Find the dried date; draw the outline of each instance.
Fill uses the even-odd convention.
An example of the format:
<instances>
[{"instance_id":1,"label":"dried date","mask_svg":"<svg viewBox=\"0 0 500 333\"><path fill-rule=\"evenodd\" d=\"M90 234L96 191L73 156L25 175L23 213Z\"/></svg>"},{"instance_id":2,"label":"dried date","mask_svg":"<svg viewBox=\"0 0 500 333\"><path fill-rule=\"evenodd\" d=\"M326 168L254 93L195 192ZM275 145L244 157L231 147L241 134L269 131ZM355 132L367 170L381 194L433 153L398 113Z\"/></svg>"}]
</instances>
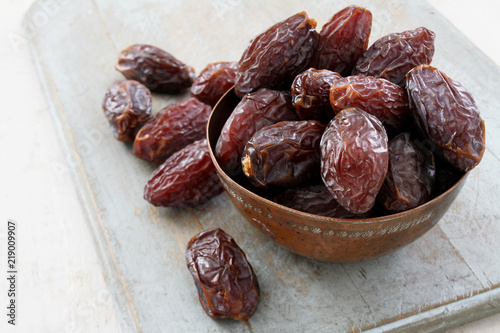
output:
<instances>
[{"instance_id":1,"label":"dried date","mask_svg":"<svg viewBox=\"0 0 500 333\"><path fill-rule=\"evenodd\" d=\"M199 233L189 241L185 255L187 266L193 278L198 291L199 300L206 313L213 319L223 319L230 318L243 321L249 319L256 310L259 302L260 290L256 275L245 254L232 238L220 228L214 228Z\"/></svg>"},{"instance_id":2,"label":"dried date","mask_svg":"<svg viewBox=\"0 0 500 333\"><path fill-rule=\"evenodd\" d=\"M436 170L433 153L411 137L409 133L401 133L389 141L389 165L385 180L381 188L377 199L385 208L388 212L401 212L413 208L422 204L429 200L432 194L436 175Z\"/></svg>"},{"instance_id":3,"label":"dried date","mask_svg":"<svg viewBox=\"0 0 500 333\"><path fill-rule=\"evenodd\" d=\"M435 33L425 27L421 27L416 29L387 35L377 40L373 44L359 59L354 70L353 74L358 74L386 79L404 88L407 72L418 65L431 63L434 53L434 45Z\"/></svg>"},{"instance_id":4,"label":"dried date","mask_svg":"<svg viewBox=\"0 0 500 333\"><path fill-rule=\"evenodd\" d=\"M235 82L235 94L241 98L246 94L256 91L261 88L281 89L285 87L289 88L295 76L308 68L313 52L316 47L319 37L315 29L316 21L308 16L305 12L301 12L277 23L250 41L239 62Z\"/></svg>"},{"instance_id":5,"label":"dried date","mask_svg":"<svg viewBox=\"0 0 500 333\"><path fill-rule=\"evenodd\" d=\"M126 78L136 80L144 84L152 91L168 93L177 93L191 86L195 77L195 73L193 68L184 64L169 53L161 49L154 46L141 44L136 44L127 48L120 53L119 59L115 68L125 76Z\"/></svg>"},{"instance_id":6,"label":"dried date","mask_svg":"<svg viewBox=\"0 0 500 333\"><path fill-rule=\"evenodd\" d=\"M134 155L139 158L150 161L157 162L162 162L169 156L176 151L195 141L205 137L207 123L212 110L211 107L199 101L196 98L192 97L186 100L168 105L147 122L143 126L136 136L133 147Z\"/></svg>"},{"instance_id":7,"label":"dried date","mask_svg":"<svg viewBox=\"0 0 500 333\"><path fill-rule=\"evenodd\" d=\"M351 212L357 214L368 212L375 205L376 197L383 182L388 168L388 138L383 125L377 118L358 108L350 108L342 111L329 123L321 139L321 175L326 186L338 203Z\"/></svg>"},{"instance_id":8,"label":"dried date","mask_svg":"<svg viewBox=\"0 0 500 333\"><path fill-rule=\"evenodd\" d=\"M243 172L254 186L264 188L271 186L280 186L287 187L306 183L320 176L320 162L319 145L325 126L322 122L311 120L306 121L285 121L265 127L255 133L245 146L242 159Z\"/></svg>"},{"instance_id":9,"label":"dried date","mask_svg":"<svg viewBox=\"0 0 500 333\"><path fill-rule=\"evenodd\" d=\"M427 65L423 65L415 68L408 73L407 80L407 87L410 103L416 123L424 135L433 141L436 146L442 150L444 158L456 168L465 172L475 167L481 160L485 150L485 132L484 123L480 116L478 107L471 95L460 83L450 78L444 73L433 67Z\"/></svg>"},{"instance_id":10,"label":"dried date","mask_svg":"<svg viewBox=\"0 0 500 333\"><path fill-rule=\"evenodd\" d=\"M354 75L348 77L342 78L333 82L330 89L330 102L333 110L337 113L344 109L352 107L357 107L377 117L384 125L389 132L395 133L400 131L405 124L411 117L409 106L408 97L404 89L397 85L384 79L379 79L369 76Z\"/></svg>"},{"instance_id":11,"label":"dried date","mask_svg":"<svg viewBox=\"0 0 500 333\"><path fill-rule=\"evenodd\" d=\"M191 87L191 95L199 99L200 101L213 107L224 94L227 91L234 85L237 67L237 62L219 62L217 63L212 63L206 66L195 79Z\"/></svg>"},{"instance_id":12,"label":"dried date","mask_svg":"<svg viewBox=\"0 0 500 333\"><path fill-rule=\"evenodd\" d=\"M323 27L319 35L319 40L311 66L320 69L327 69L338 73L344 76L349 75L352 71L358 60L367 49L369 37L371 32L372 16L371 12L365 8L354 6L348 6L334 15Z\"/></svg>"},{"instance_id":13,"label":"dried date","mask_svg":"<svg viewBox=\"0 0 500 333\"><path fill-rule=\"evenodd\" d=\"M274 197L273 201L284 206L307 213L322 216L336 218L365 218L369 216L369 214L354 214L348 211L339 204L333 197L324 184L316 184L318 185L313 185L289 188L281 192Z\"/></svg>"},{"instance_id":14,"label":"dried date","mask_svg":"<svg viewBox=\"0 0 500 333\"><path fill-rule=\"evenodd\" d=\"M254 135L256 131L266 126L274 124L280 121L293 120L298 120L292 103L290 93L263 88L256 92L246 95L235 108L223 127L217 142L215 152L216 157L222 169L229 174L234 175L241 172L241 159L244 147L250 138Z\"/></svg>"},{"instance_id":15,"label":"dried date","mask_svg":"<svg viewBox=\"0 0 500 333\"><path fill-rule=\"evenodd\" d=\"M151 106L152 100L150 90L139 82L132 80L120 80L110 85L106 92L102 105L104 113L110 124L116 139L120 141L129 142L133 142L136 134L143 124L151 118Z\"/></svg>"},{"instance_id":16,"label":"dried date","mask_svg":"<svg viewBox=\"0 0 500 333\"><path fill-rule=\"evenodd\" d=\"M301 120L316 120L328 123L335 115L330 105L330 88L334 81L341 78L340 74L327 70L318 70L311 68L296 76L291 87L292 98L297 114Z\"/></svg>"},{"instance_id":17,"label":"dried date","mask_svg":"<svg viewBox=\"0 0 500 333\"><path fill-rule=\"evenodd\" d=\"M144 191L144 198L149 202L155 206L190 206L199 205L206 202L223 191L223 187L217 174L209 153L208 143L206 139L202 139L188 145L175 153L154 171L146 185Z\"/></svg>"}]
</instances>

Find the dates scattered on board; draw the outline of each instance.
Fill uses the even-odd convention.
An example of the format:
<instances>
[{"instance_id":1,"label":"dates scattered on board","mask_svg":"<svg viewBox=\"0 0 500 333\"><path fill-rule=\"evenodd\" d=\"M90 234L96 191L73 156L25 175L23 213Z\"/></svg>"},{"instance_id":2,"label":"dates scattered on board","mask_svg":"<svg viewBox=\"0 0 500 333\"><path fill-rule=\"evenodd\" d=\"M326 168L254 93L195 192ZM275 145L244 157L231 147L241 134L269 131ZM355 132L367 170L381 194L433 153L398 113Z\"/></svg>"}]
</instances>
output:
<instances>
[{"instance_id":1,"label":"dates scattered on board","mask_svg":"<svg viewBox=\"0 0 500 333\"><path fill-rule=\"evenodd\" d=\"M325 128L325 124L312 120L307 121L283 121L276 124L264 127L255 133L245 146L242 159L243 172L256 187L265 188L269 186L293 186L307 183L319 177L320 163L319 144Z\"/></svg>"},{"instance_id":2,"label":"dates scattered on board","mask_svg":"<svg viewBox=\"0 0 500 333\"><path fill-rule=\"evenodd\" d=\"M330 90L330 102L333 110L337 113L344 109L352 107L357 107L377 117L383 123L387 130L394 132L399 132L411 116L409 106L408 97L404 89L397 85L384 79L380 79L369 76L353 75L333 81Z\"/></svg>"},{"instance_id":3,"label":"dates scattered on board","mask_svg":"<svg viewBox=\"0 0 500 333\"><path fill-rule=\"evenodd\" d=\"M407 86L411 107L417 124L422 133L436 144L443 152L444 158L456 168L465 172L475 167L481 160L485 150L485 132L484 123L479 114L478 107L470 93L458 82L450 78L444 73L432 66L423 65L415 68L407 74Z\"/></svg>"},{"instance_id":4,"label":"dates scattered on board","mask_svg":"<svg viewBox=\"0 0 500 333\"><path fill-rule=\"evenodd\" d=\"M310 66L319 69L327 69L338 73L344 76L349 75L360 57L366 51L371 30L372 20L372 15L370 11L365 8L354 6L348 6L334 15L323 27L319 35L319 41L313 59Z\"/></svg>"},{"instance_id":5,"label":"dates scattered on board","mask_svg":"<svg viewBox=\"0 0 500 333\"><path fill-rule=\"evenodd\" d=\"M303 11L275 24L251 40L238 62L210 62L197 78L194 70L167 52L150 45L136 44L122 51L116 68L129 80L115 83L109 87L102 106L117 140L132 141L135 156L152 162L163 162L153 173L144 190L144 198L155 206L189 206L204 203L223 191L206 138L206 126L212 107L234 83L234 92L241 100L225 123L216 144L214 155L224 171L257 192L265 190L269 198L282 205L312 214L337 218L367 218L379 213L374 207L376 199L390 213L404 211L418 206L448 190L467 172L479 163L485 151L485 127L477 106L469 92L460 84L430 65L434 54L435 33L424 27L387 35L377 40L367 49L372 26L372 13L364 7L349 6L334 14L318 34L315 21ZM217 228L198 233L188 244L186 260L198 290L200 302L208 315L215 319L224 318L247 320L256 310L260 293L256 276L244 253L229 235ZM179 93L190 87L191 97L169 105L151 117L151 91L163 93ZM426 137L429 150L417 138ZM417 130L416 136L402 131Z\"/></svg>"},{"instance_id":6,"label":"dates scattered on board","mask_svg":"<svg viewBox=\"0 0 500 333\"><path fill-rule=\"evenodd\" d=\"M436 170L434 157L431 151L411 137L409 133L401 133L389 141L389 165L385 180L380 191L377 200L381 202L385 209L390 212L401 212L415 207L424 203L430 199L433 192L436 174Z\"/></svg>"},{"instance_id":7,"label":"dates scattered on board","mask_svg":"<svg viewBox=\"0 0 500 333\"><path fill-rule=\"evenodd\" d=\"M133 147L134 155L139 158L150 161L157 162L163 162L168 156L189 144L195 141L206 137L206 128L208 120L212 110L210 106L203 103L194 97L182 101L168 105L156 114L147 122L143 126L136 136Z\"/></svg>"},{"instance_id":8,"label":"dates scattered on board","mask_svg":"<svg viewBox=\"0 0 500 333\"><path fill-rule=\"evenodd\" d=\"M233 175L241 172L241 158L245 145L252 136L260 129L266 126L274 124L280 121L293 120L298 120L292 103L290 93L263 88L256 92L246 95L235 108L223 127L215 148L215 155L222 169L228 173Z\"/></svg>"},{"instance_id":9,"label":"dates scattered on board","mask_svg":"<svg viewBox=\"0 0 500 333\"><path fill-rule=\"evenodd\" d=\"M217 142L214 154L222 169L232 177L239 177L242 173L255 188L282 187L289 191L313 185L319 177L336 202L347 212L355 217L369 212L377 196L389 212L402 211L420 205L443 191L480 162L485 150L485 129L476 104L468 91L460 84L430 65L434 54L435 33L424 27L388 34L377 40L368 48L372 27L372 14L367 8L351 5L335 13L317 33L316 21L304 12L300 12L272 25L250 41L238 62L210 62L196 78L194 70L160 48L144 44L135 44L122 51L116 68L129 80L117 82L109 87L102 107L117 140L134 141L133 150L136 157L155 162L162 162L182 151L184 147L204 138L211 109L233 84L235 93L241 100L225 123ZM164 93L178 93L190 87L191 97L169 105L151 117L151 90ZM415 142L415 136L405 133L416 128L432 145L432 151ZM320 175L316 175L317 163L311 152L320 149ZM442 159L441 166L436 170L434 162ZM393 138L388 149L388 134ZM437 174L444 178L434 180Z\"/></svg>"},{"instance_id":10,"label":"dates scattered on board","mask_svg":"<svg viewBox=\"0 0 500 333\"><path fill-rule=\"evenodd\" d=\"M184 64L169 53L155 46L140 44L135 44L127 48L120 53L119 59L115 68L127 78L139 81L145 85L152 91L167 93L178 93L190 87L195 77L195 73L193 68Z\"/></svg>"},{"instance_id":11,"label":"dates scattered on board","mask_svg":"<svg viewBox=\"0 0 500 333\"><path fill-rule=\"evenodd\" d=\"M468 124L476 129L468 138L460 133L456 142L446 141L429 132L429 128L440 127L430 117L418 116L425 103L441 102L433 82L412 82L406 90L406 83L411 81L417 66L429 64L433 59L435 33L424 27L389 34L377 40L368 48L372 25L372 14L368 9L352 5L337 12L323 26L319 34L316 29L316 22L303 11L275 24L251 40L238 62L217 62L208 64L193 82L194 71L179 62L177 66L184 69L191 81L185 81L185 87L191 85L191 95L212 107L234 82L235 94L242 99L227 120L217 141L214 154L221 168L231 176L236 177L242 172L255 188L284 187L289 189L315 182L314 172L304 167L309 158L302 142L312 145L315 140L308 138L304 141L307 131L288 128L289 124L317 120L329 124L319 143L322 163L319 174L334 199L352 216L368 213L373 205L385 178L395 178L391 169L387 172L390 158L396 159L397 153L389 154L388 134L393 137L416 126L425 136L432 139L437 153L441 154L460 171L468 171L478 163L484 152L484 124L478 115L477 107L473 104ZM200 111L201 117L193 116L196 112L182 110L166 115L164 110L144 124L135 138L134 154L143 159L160 162L182 147L204 136L205 126L210 112ZM404 186L414 183L393 180L392 188L400 187L396 196L383 202L396 201L385 205L388 212L409 209L430 199L429 184L426 193L407 199L403 192ZM405 145L415 149L403 152L410 155L403 161L408 164L403 178L415 171L411 167L418 165L423 168L429 164L433 153L429 156L424 148ZM133 45L129 49L145 58L144 53L160 53L165 51L140 45ZM418 101L419 96L434 92L438 96L424 103ZM466 97L458 97L458 104L470 105ZM426 155L427 165L416 158ZM176 109L179 104L172 104L165 109ZM443 128L455 126L450 121ZM175 132L169 138L167 130ZM411 110L408 94L412 97ZM357 125L348 126L351 121Z\"/></svg>"},{"instance_id":12,"label":"dates scattered on board","mask_svg":"<svg viewBox=\"0 0 500 333\"><path fill-rule=\"evenodd\" d=\"M297 114L301 120L316 120L328 123L335 115L333 110L330 105L330 88L334 81L341 78L340 74L327 70L318 70L310 68L296 76L291 87L292 98Z\"/></svg>"},{"instance_id":13,"label":"dates scattered on board","mask_svg":"<svg viewBox=\"0 0 500 333\"><path fill-rule=\"evenodd\" d=\"M289 87L295 76L308 68L312 56L318 42L319 36L315 29L316 21L312 19L304 12L300 12L284 20L277 23L250 41L239 62L235 82L235 94L241 98L246 94L256 91L261 88L281 89L285 87Z\"/></svg>"},{"instance_id":14,"label":"dates scattered on board","mask_svg":"<svg viewBox=\"0 0 500 333\"><path fill-rule=\"evenodd\" d=\"M421 27L416 29L387 35L374 42L360 58L357 63L353 74L358 74L386 79L404 88L406 75L412 68L422 64L430 64L434 54L434 45L435 33L425 27Z\"/></svg>"},{"instance_id":15,"label":"dates scattered on board","mask_svg":"<svg viewBox=\"0 0 500 333\"><path fill-rule=\"evenodd\" d=\"M213 319L223 319L230 318L242 321L248 320L256 310L260 299L260 290L256 275L245 254L231 236L218 227L200 232L189 241L185 255L187 266L193 278L198 291L199 300L206 313Z\"/></svg>"},{"instance_id":16,"label":"dates scattered on board","mask_svg":"<svg viewBox=\"0 0 500 333\"><path fill-rule=\"evenodd\" d=\"M321 175L327 188L341 205L350 212L357 214L368 212L374 206L377 195L384 180L388 167L388 138L383 124L374 116L358 108L351 108L340 111L328 125L321 140Z\"/></svg>"},{"instance_id":17,"label":"dates scattered on board","mask_svg":"<svg viewBox=\"0 0 500 333\"><path fill-rule=\"evenodd\" d=\"M190 91L192 96L198 98L200 101L213 107L218 101L234 84L237 68L237 62L219 62L217 63L212 63L206 66L194 80Z\"/></svg>"},{"instance_id":18,"label":"dates scattered on board","mask_svg":"<svg viewBox=\"0 0 500 333\"><path fill-rule=\"evenodd\" d=\"M211 159L206 138L202 139L188 145L175 153L170 157L154 171L146 185L144 191L144 197L147 201L156 206L190 206L199 205L206 202L223 191L223 188Z\"/></svg>"},{"instance_id":19,"label":"dates scattered on board","mask_svg":"<svg viewBox=\"0 0 500 333\"><path fill-rule=\"evenodd\" d=\"M117 140L126 142L130 142L134 141L136 133L145 122L151 118L151 106L152 100L150 90L139 82L132 80L121 80L115 82L108 87L102 105L103 111L111 126L114 135Z\"/></svg>"}]
</instances>

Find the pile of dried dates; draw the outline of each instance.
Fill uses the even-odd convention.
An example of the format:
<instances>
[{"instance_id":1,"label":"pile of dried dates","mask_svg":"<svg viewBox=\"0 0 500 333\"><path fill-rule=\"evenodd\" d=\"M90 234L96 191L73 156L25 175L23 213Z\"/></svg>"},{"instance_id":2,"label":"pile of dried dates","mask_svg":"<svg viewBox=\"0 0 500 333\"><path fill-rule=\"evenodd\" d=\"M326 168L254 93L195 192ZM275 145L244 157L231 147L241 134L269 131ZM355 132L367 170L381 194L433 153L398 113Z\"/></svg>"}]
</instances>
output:
<instances>
[{"instance_id":1,"label":"pile of dried dates","mask_svg":"<svg viewBox=\"0 0 500 333\"><path fill-rule=\"evenodd\" d=\"M206 137L206 126L213 107L220 97L233 86L236 73L236 62L222 62L209 64L196 78L193 68L186 65L164 50L148 45L133 45L121 52L116 68L127 79L115 82L108 87L103 103L103 110L111 126L116 139L126 142L133 142L133 153L138 158L160 164L145 186L144 198L156 206L180 206L201 204L224 191L210 157ZM151 91L171 94L183 92L190 87L192 97L166 106L152 115L152 100Z\"/></svg>"},{"instance_id":2,"label":"pile of dried dates","mask_svg":"<svg viewBox=\"0 0 500 333\"><path fill-rule=\"evenodd\" d=\"M476 104L471 95L461 84L430 64L434 54L435 33L423 27L387 35L375 41L368 47L373 15L365 8L350 5L337 13L317 32L315 20L300 12L272 26L252 39L238 62L210 63L197 77L194 70L165 51L151 45L133 45L121 52L116 69L127 78L109 85L102 107L117 140L133 143L133 152L136 157L159 164L145 187L144 198L156 206L199 205L224 191L210 157L206 136L206 126L213 107L225 92L234 86L234 92L241 100L225 123L215 148L216 159L225 172L246 187L280 204L308 213L337 218L365 218L404 211L420 205L449 189L461 176L479 163L485 150L485 129ZM187 244L186 261L198 289L201 305L212 318L248 319L256 309L259 298L259 288L256 276L244 253L229 235L220 229L210 229L197 235ZM169 105L152 115L151 91L170 94L182 92L190 87L191 97Z\"/></svg>"},{"instance_id":3,"label":"pile of dried dates","mask_svg":"<svg viewBox=\"0 0 500 333\"><path fill-rule=\"evenodd\" d=\"M318 33L316 22L303 11L272 26L251 41L238 63L234 91L241 100L223 126L214 154L223 170L248 188L280 204L309 213L337 218L364 218L400 212L419 206L451 187L461 176L479 163L485 150L485 129L476 104L468 91L460 84L430 64L434 54L434 33L425 27L389 34L375 41L368 47L373 14L365 8L349 6L335 14Z\"/></svg>"}]
</instances>

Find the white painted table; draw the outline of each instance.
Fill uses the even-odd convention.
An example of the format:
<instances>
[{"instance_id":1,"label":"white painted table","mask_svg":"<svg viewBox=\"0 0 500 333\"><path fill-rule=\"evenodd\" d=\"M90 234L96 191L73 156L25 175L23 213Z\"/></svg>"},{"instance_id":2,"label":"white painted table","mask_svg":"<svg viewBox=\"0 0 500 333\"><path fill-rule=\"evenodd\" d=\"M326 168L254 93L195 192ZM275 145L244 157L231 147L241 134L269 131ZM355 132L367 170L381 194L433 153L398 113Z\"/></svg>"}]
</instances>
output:
<instances>
[{"instance_id":1,"label":"white painted table","mask_svg":"<svg viewBox=\"0 0 500 333\"><path fill-rule=\"evenodd\" d=\"M59 115L48 108L68 110L65 99L70 93L78 102L77 109L96 113L95 99L89 98L89 105L84 107L85 96L93 96L105 84L105 80L119 77L112 69L115 56L105 48L122 48L133 42L149 42L163 45L171 36L152 36L147 28L152 23L165 26L176 24L184 27L178 35L197 37L201 41L207 40L196 31L183 25L184 17L169 17L167 21L153 17L153 22L136 26L133 31L138 40L128 41L126 29L114 36L119 45L101 45L85 44L88 51L81 59L83 67L109 56L109 68L103 68L98 74L104 76L95 80L97 88L87 84L63 86L59 80L52 83L45 81L42 88L27 45L48 35L31 36L20 30L21 17L31 1L8 1L0 6L1 60L0 96L3 117L0 126L0 147L3 171L0 175L0 243L0 267L5 271L6 222L8 218L18 221L18 332L113 332L141 327L146 331L169 331L166 326L156 327L153 315L142 310L156 307L161 311L189 306L195 313L171 326L186 331L197 322L212 325L195 302L196 296L186 268L169 264L169 252L164 253L166 259L155 262L148 259L148 244L131 246L144 252L135 257L144 264L130 268L120 253L121 249L129 245L113 233L103 233L98 224L89 223L88 208L94 206L101 216L105 228L106 215L113 207L102 206L100 201L89 201L88 192L95 190L91 173L87 181L91 188L76 186L70 174L90 156L114 146L118 160L131 151L108 139L101 113L94 115L98 131L89 130L86 136L74 137L81 161L68 156L68 142L61 142L73 129L65 127ZM454 224L444 223L405 250L379 262L360 265L339 265L333 269L292 256L269 243L267 250L278 254L267 257L271 262L255 257L263 285L272 286L273 280L266 277L266 272L273 273L272 266L285 264L308 269L314 267L339 277L337 282L340 286L346 273L354 281L359 281L359 267L376 274L378 265L385 265L389 280L402 272L394 264L409 258L418 264L440 255L427 252L443 249L440 242ZM494 14L500 6L492 1L474 1L474 7L465 1L431 1L434 5L499 64L499 45L486 43L497 35L480 29L498 30ZM177 238L178 244L170 255L177 257L192 233L189 216L179 211L159 212L142 203L131 212L124 209L124 220L132 235L127 241L133 241L134 228L151 231L152 244L156 241L155 226L161 225L165 215L180 218L179 224L172 226L177 235L184 233L187 239ZM86 22L71 19L71 7L84 5L62 0L57 3L43 0L41 10L32 11L32 20L42 32L52 29L60 36L78 31L85 37L85 31L74 28ZM198 49L189 43L180 44L177 38L175 54L200 70L206 62L220 60L221 54L212 52L208 43L202 45L199 53L189 52ZM238 1L220 0L214 2L213 13L197 12L193 2L196 22L208 22L209 29L224 29L221 25L238 26L236 22L221 19ZM187 280L184 286L192 286L186 302L149 304L143 301L162 300L161 291L175 290L176 284L163 288L170 277ZM109 14L101 18L114 34L128 23L119 21L120 11L116 11L116 17L110 16L106 1L97 1L80 15L92 20L102 11ZM500 329L500 315L495 316L451 331L458 332L496 332ZM471 221L472 229L456 234L456 242L472 233L485 240L489 236L478 221ZM256 13L249 8L246 14L251 18L245 27L249 38L258 27ZM320 22L332 15L313 6L302 7ZM266 289L260 311L279 300L272 289ZM207 208L222 207L225 213L234 214L223 195ZM368 291L383 285L383 280L370 283L354 284L367 289L358 295L374 295ZM257 315L250 322L255 332L262 331L258 319L266 319L265 314ZM146 178L148 167L138 163L139 169L131 170L137 177ZM149 266L158 274L145 281L136 280L149 275L140 269ZM6 299L7 282L2 277L0 284L0 301ZM354 318L356 309L340 305L339 310ZM293 315L294 307L282 303L280 313ZM62 44L49 52L64 54L62 48L76 49L72 45ZM439 260L431 260L425 270L441 269ZM475 316L460 309L460 302L456 302L457 308L450 308L468 318ZM498 140L497 128L488 127L491 141ZM308 286L302 286L295 291L307 300ZM475 6L484 2L491 6L489 11L477 11ZM62 100L49 99L48 106L42 90L53 96L62 95ZM488 273L474 272L483 283L487 284ZM153 0L141 9L150 13L155 11ZM273 22L277 19L271 13L277 8L270 8L265 21ZM443 284L443 299L447 294L454 281ZM3 319L0 323L0 331L13 331ZM202 30L213 42L222 43L208 30ZM359 318L353 321L353 328L371 319ZM134 218L150 221L150 225L133 224ZM150 294L152 283L161 287L155 296ZM242 49L247 39L235 42L235 49ZM221 328L240 330L241 326L229 324ZM408 296L400 289L400 300L411 300ZM480 191L469 178L470 191ZM391 299L376 304L392 307ZM284 12L295 12L293 2ZM288 287L293 288L292 276L287 277ZM243 245L251 246L250 240L237 241ZM473 257L475 251L472 245L467 253ZM411 308L411 304L399 303L402 308ZM486 209L479 202L470 206ZM89 170L75 170L80 176ZM233 58L240 50L228 53ZM119 255L109 255L109 248ZM317 328L322 328L321 321L315 323ZM97 199L107 193L96 193ZM496 260L489 269L495 270ZM131 193L133 199L141 194ZM312 279L309 283L322 283ZM433 311L423 311L430 316ZM311 314L302 313L306 318ZM89 77L97 73L87 73Z\"/></svg>"}]
</instances>

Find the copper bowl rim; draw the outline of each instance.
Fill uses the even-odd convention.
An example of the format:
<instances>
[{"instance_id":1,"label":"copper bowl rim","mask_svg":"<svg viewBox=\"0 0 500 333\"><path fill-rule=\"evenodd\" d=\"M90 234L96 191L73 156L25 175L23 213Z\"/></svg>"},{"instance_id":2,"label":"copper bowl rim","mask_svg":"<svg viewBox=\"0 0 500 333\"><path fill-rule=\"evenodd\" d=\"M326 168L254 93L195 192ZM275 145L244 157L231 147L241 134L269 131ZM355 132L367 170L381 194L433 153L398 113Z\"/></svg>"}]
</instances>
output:
<instances>
[{"instance_id":1,"label":"copper bowl rim","mask_svg":"<svg viewBox=\"0 0 500 333\"><path fill-rule=\"evenodd\" d=\"M397 220L405 216L414 213L418 214L418 211L425 210L427 206L432 205L441 200L441 198L448 195L467 178L469 172L465 172L456 183L444 192L421 205L405 211L376 217L355 219L350 218L336 218L317 215L293 209L276 203L268 199L262 197L247 189L236 182L221 168L214 154L210 138L210 130L213 116L216 112L220 103L228 94L232 93L234 87L232 87L224 94L214 107L207 124L207 144L208 142L210 156L214 164L219 175L224 175L226 179L231 185L236 187L241 192L242 192L265 205L273 207L274 209L281 210L307 220L314 220L321 223L352 224L373 224ZM224 187L227 193L227 190L224 185Z\"/></svg>"}]
</instances>

